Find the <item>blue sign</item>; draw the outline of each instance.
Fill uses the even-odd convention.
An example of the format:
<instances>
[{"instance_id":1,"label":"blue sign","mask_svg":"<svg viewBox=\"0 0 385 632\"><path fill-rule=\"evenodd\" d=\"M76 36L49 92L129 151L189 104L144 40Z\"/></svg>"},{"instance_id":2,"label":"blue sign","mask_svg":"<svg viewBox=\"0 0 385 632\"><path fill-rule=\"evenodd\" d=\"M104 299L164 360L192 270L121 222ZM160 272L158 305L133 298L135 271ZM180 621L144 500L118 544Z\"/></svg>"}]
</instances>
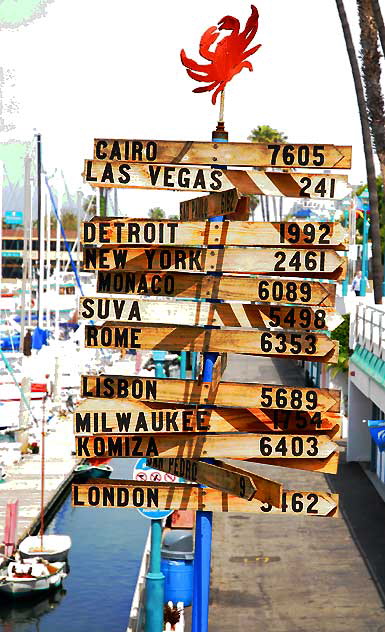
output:
<instances>
[{"instance_id":1,"label":"blue sign","mask_svg":"<svg viewBox=\"0 0 385 632\"><path fill-rule=\"evenodd\" d=\"M6 224L15 225L22 225L23 223L23 212L21 211L5 211L4 218L4 220Z\"/></svg>"},{"instance_id":2,"label":"blue sign","mask_svg":"<svg viewBox=\"0 0 385 632\"><path fill-rule=\"evenodd\" d=\"M146 458L139 458L135 465L133 472L133 479L140 481L164 482L165 473L154 469L146 464ZM174 510L150 510L139 508L137 509L144 517L155 520L160 520L167 517L172 514ZM176 481L174 482L179 482L178 477L175 477Z\"/></svg>"},{"instance_id":3,"label":"blue sign","mask_svg":"<svg viewBox=\"0 0 385 632\"><path fill-rule=\"evenodd\" d=\"M385 420L368 420L368 425L372 438L381 452L385 450Z\"/></svg>"}]
</instances>

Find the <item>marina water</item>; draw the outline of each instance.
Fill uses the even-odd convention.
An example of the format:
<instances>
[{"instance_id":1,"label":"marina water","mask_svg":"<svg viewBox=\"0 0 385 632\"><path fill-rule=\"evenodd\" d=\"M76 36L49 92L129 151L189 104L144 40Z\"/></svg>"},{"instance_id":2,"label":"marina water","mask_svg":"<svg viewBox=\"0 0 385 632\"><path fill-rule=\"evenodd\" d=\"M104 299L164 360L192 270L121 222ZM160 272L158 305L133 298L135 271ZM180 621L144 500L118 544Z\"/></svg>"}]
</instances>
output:
<instances>
[{"instance_id":1,"label":"marina water","mask_svg":"<svg viewBox=\"0 0 385 632\"><path fill-rule=\"evenodd\" d=\"M104 632L125 632L128 624L129 613L150 521L143 517L134 509L115 509L71 508L71 495L69 490L67 498L47 529L47 533L60 533L70 535L73 544L69 556L70 573L63 583L63 589L42 600L17 605L0 602L0 629L4 632ZM135 459L112 459L111 464L114 469L111 478L130 479Z\"/></svg>"}]
</instances>

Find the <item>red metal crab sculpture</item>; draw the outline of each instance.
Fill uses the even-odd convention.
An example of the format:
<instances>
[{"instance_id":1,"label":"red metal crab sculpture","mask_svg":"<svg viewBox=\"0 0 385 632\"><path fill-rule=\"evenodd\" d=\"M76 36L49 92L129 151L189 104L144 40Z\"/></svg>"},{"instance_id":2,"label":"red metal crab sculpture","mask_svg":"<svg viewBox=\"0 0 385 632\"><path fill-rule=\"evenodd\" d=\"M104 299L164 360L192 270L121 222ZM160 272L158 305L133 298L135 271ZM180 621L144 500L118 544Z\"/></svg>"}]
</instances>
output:
<instances>
[{"instance_id":1,"label":"red metal crab sculpture","mask_svg":"<svg viewBox=\"0 0 385 632\"><path fill-rule=\"evenodd\" d=\"M245 60L253 54L260 48L260 44L250 49L246 50L257 32L259 14L255 6L251 5L252 12L246 23L244 31L240 32L240 23L237 18L230 16L223 17L218 23L218 31L216 26L209 27L201 37L199 51L202 57L210 62L209 64L199 64L186 56L185 51L181 49L181 61L186 68L189 76L197 81L208 83L209 85L194 88L194 92L203 92L215 90L212 96L212 103L215 104L218 93L223 91L227 83L244 68L253 69L251 63ZM232 33L218 42L215 49L211 51L210 48L218 38L221 30L228 30Z\"/></svg>"}]
</instances>

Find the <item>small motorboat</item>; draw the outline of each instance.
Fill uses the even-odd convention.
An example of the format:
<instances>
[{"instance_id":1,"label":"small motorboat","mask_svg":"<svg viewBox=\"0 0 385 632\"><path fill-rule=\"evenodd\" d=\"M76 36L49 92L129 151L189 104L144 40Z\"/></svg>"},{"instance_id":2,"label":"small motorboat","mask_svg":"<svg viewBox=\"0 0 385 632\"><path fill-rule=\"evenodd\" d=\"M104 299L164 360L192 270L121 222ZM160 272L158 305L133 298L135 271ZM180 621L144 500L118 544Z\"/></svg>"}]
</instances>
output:
<instances>
[{"instance_id":1,"label":"small motorboat","mask_svg":"<svg viewBox=\"0 0 385 632\"><path fill-rule=\"evenodd\" d=\"M78 466L74 469L74 479L79 481L83 481L92 478L109 478L113 470L111 466L107 464L97 464L85 463Z\"/></svg>"},{"instance_id":2,"label":"small motorboat","mask_svg":"<svg viewBox=\"0 0 385 632\"><path fill-rule=\"evenodd\" d=\"M0 578L0 592L12 598L26 598L58 588L67 574L65 568L65 562L50 562L39 557L28 559L28 562L16 559L8 564L6 571Z\"/></svg>"},{"instance_id":3,"label":"small motorboat","mask_svg":"<svg viewBox=\"0 0 385 632\"><path fill-rule=\"evenodd\" d=\"M43 535L27 536L19 545L18 550L20 553L23 560L38 556L42 556L47 562L65 562L72 544L70 536L66 535L48 534Z\"/></svg>"}]
</instances>

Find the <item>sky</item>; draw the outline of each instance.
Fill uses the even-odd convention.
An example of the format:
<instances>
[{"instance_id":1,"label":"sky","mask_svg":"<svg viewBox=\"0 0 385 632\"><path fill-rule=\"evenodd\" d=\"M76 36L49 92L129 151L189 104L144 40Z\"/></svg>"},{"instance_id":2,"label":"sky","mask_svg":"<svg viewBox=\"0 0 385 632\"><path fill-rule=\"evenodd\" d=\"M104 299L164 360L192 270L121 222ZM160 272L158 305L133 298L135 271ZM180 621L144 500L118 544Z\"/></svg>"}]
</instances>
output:
<instances>
[{"instance_id":1,"label":"sky","mask_svg":"<svg viewBox=\"0 0 385 632\"><path fill-rule=\"evenodd\" d=\"M0 0L1 101L0 106L0 142L32 141L35 131L42 133L44 167L48 174L63 171L68 186L74 193L79 188L86 194L92 193L90 187L82 183L83 160L92 157L93 138L210 140L218 117L218 107L211 104L210 93L196 94L191 91L198 85L187 74L180 61L180 50L184 48L188 56L199 60L199 40L204 31L227 14L239 17L242 26L250 14L250 2L242 0L196 0L189 2L178 0L45 0ZM226 88L225 121L230 140L246 142L252 128L265 123L285 133L292 143L330 143L353 146L353 163L349 179L354 184L365 181L365 166L355 92L341 28L334 0L255 0L260 16L259 30L253 43L263 45L251 59L254 71L243 70ZM193 197L192 193L136 190L119 190L120 214L134 217L146 216L150 207L159 206L169 214L178 213L179 201ZM357 48L359 43L355 0L344 0ZM385 14L384 0L380 3Z\"/></svg>"}]
</instances>

